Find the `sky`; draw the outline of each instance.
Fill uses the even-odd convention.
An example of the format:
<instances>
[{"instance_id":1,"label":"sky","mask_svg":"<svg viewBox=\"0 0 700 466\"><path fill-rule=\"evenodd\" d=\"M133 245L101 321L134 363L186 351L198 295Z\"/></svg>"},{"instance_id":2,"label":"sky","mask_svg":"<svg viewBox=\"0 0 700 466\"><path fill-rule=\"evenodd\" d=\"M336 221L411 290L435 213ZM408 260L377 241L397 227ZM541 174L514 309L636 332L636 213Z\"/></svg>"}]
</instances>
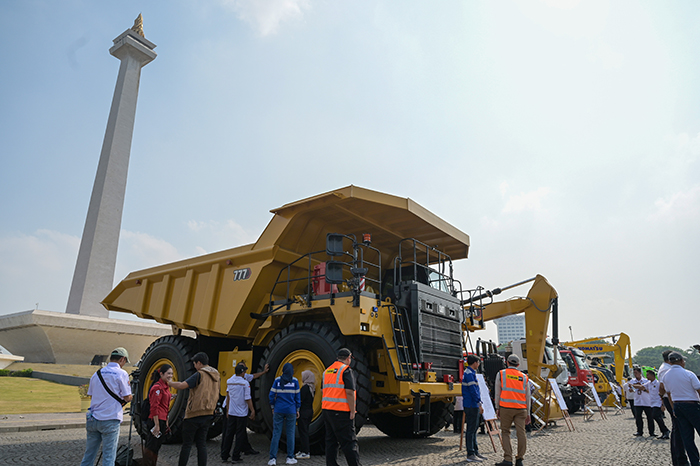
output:
<instances>
[{"instance_id":1,"label":"sky","mask_svg":"<svg viewBox=\"0 0 700 466\"><path fill-rule=\"evenodd\" d=\"M254 242L272 217L269 211L284 204L352 184L412 199L471 236L470 258L455 262L455 274L465 287L503 287L541 273L559 292L560 338L582 338L626 332L630 335L634 352L646 346L671 345L686 348L700 341L693 290L698 282L700 207L700 2L533 0L527 2L252 0L114 2L27 0L0 4L0 140L0 316L36 308L64 313L120 61L107 53L113 42L142 12L146 38L155 43L158 57L142 70L115 279L115 284L132 271ZM495 325L490 324L480 337L496 339ZM527 294L527 285L506 296Z\"/></svg>"}]
</instances>

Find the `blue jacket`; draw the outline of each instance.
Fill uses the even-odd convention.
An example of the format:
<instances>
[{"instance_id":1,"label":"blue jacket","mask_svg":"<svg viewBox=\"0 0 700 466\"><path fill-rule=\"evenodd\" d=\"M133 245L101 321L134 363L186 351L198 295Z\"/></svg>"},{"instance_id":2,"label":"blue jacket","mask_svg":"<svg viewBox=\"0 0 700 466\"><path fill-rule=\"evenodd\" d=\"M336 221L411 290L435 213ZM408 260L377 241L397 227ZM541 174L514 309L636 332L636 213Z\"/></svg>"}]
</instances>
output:
<instances>
[{"instance_id":1,"label":"blue jacket","mask_svg":"<svg viewBox=\"0 0 700 466\"><path fill-rule=\"evenodd\" d=\"M295 414L299 411L301 404L299 381L293 377L290 383L284 384L281 381L281 377L277 377L274 381L269 393L269 402L271 407L275 413L286 414Z\"/></svg>"},{"instance_id":2,"label":"blue jacket","mask_svg":"<svg viewBox=\"0 0 700 466\"><path fill-rule=\"evenodd\" d=\"M463 405L464 409L471 408L478 408L481 402L479 385L476 376L476 371L469 367L467 367L464 372L462 383L462 387Z\"/></svg>"}]
</instances>

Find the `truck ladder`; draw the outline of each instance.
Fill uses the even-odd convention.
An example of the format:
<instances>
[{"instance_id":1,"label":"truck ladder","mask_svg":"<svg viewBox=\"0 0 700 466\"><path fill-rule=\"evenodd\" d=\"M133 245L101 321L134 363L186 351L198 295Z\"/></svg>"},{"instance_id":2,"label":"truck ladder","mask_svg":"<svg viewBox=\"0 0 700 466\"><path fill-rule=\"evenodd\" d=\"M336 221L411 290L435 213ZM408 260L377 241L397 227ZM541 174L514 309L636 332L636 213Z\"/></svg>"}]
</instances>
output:
<instances>
[{"instance_id":1,"label":"truck ladder","mask_svg":"<svg viewBox=\"0 0 700 466\"><path fill-rule=\"evenodd\" d=\"M426 392L421 389L417 392L411 391L411 393L414 398L414 424L413 435L430 435L430 402L431 394L430 392Z\"/></svg>"},{"instance_id":2,"label":"truck ladder","mask_svg":"<svg viewBox=\"0 0 700 466\"><path fill-rule=\"evenodd\" d=\"M389 351L395 350L398 362L398 373L396 375L397 380L412 380L412 375L413 363L419 363L416 350L414 346L409 346L409 341L413 341L409 325L404 311L393 304L382 306L389 308L392 324L395 347L386 348Z\"/></svg>"}]
</instances>

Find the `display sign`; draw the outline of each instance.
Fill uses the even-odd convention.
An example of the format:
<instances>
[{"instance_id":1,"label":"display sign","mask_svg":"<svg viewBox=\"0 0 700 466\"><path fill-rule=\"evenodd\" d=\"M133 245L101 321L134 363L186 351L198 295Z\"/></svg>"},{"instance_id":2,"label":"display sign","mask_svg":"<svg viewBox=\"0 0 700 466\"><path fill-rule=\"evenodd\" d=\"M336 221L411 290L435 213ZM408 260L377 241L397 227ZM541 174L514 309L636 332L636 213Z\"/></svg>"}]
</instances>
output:
<instances>
[{"instance_id":1,"label":"display sign","mask_svg":"<svg viewBox=\"0 0 700 466\"><path fill-rule=\"evenodd\" d=\"M568 411L568 407L565 401L558 384L554 378L549 378L548 381L550 385L552 391L555 395L560 408L563 411Z\"/></svg>"},{"instance_id":2,"label":"display sign","mask_svg":"<svg viewBox=\"0 0 700 466\"><path fill-rule=\"evenodd\" d=\"M593 383L588 382L587 385L590 387L597 406L602 408L602 404L597 392Z\"/></svg>"},{"instance_id":3,"label":"display sign","mask_svg":"<svg viewBox=\"0 0 700 466\"><path fill-rule=\"evenodd\" d=\"M496 415L495 411L490 395L490 393L483 374L476 374L477 379L480 391L482 406L484 410L483 415L484 420L496 420Z\"/></svg>"}]
</instances>

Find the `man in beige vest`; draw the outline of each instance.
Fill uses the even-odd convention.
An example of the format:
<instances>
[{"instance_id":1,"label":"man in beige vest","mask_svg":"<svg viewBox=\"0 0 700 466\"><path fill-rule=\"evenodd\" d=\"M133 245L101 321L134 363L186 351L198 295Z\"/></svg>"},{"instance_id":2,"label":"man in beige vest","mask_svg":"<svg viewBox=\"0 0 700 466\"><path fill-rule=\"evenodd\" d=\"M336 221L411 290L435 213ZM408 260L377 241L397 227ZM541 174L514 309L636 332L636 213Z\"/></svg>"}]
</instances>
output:
<instances>
[{"instance_id":1,"label":"man in beige vest","mask_svg":"<svg viewBox=\"0 0 700 466\"><path fill-rule=\"evenodd\" d=\"M208 430L212 423L214 413L219 397L220 376L217 370L208 365L209 361L208 355L202 351L193 356L194 367L198 371L183 382L169 382L170 387L180 390L189 389L190 391L187 402L185 416L182 426L182 438L183 442L179 458L179 466L187 466L192 444L196 443L197 451L198 466L207 466L207 456L206 443Z\"/></svg>"}]
</instances>

